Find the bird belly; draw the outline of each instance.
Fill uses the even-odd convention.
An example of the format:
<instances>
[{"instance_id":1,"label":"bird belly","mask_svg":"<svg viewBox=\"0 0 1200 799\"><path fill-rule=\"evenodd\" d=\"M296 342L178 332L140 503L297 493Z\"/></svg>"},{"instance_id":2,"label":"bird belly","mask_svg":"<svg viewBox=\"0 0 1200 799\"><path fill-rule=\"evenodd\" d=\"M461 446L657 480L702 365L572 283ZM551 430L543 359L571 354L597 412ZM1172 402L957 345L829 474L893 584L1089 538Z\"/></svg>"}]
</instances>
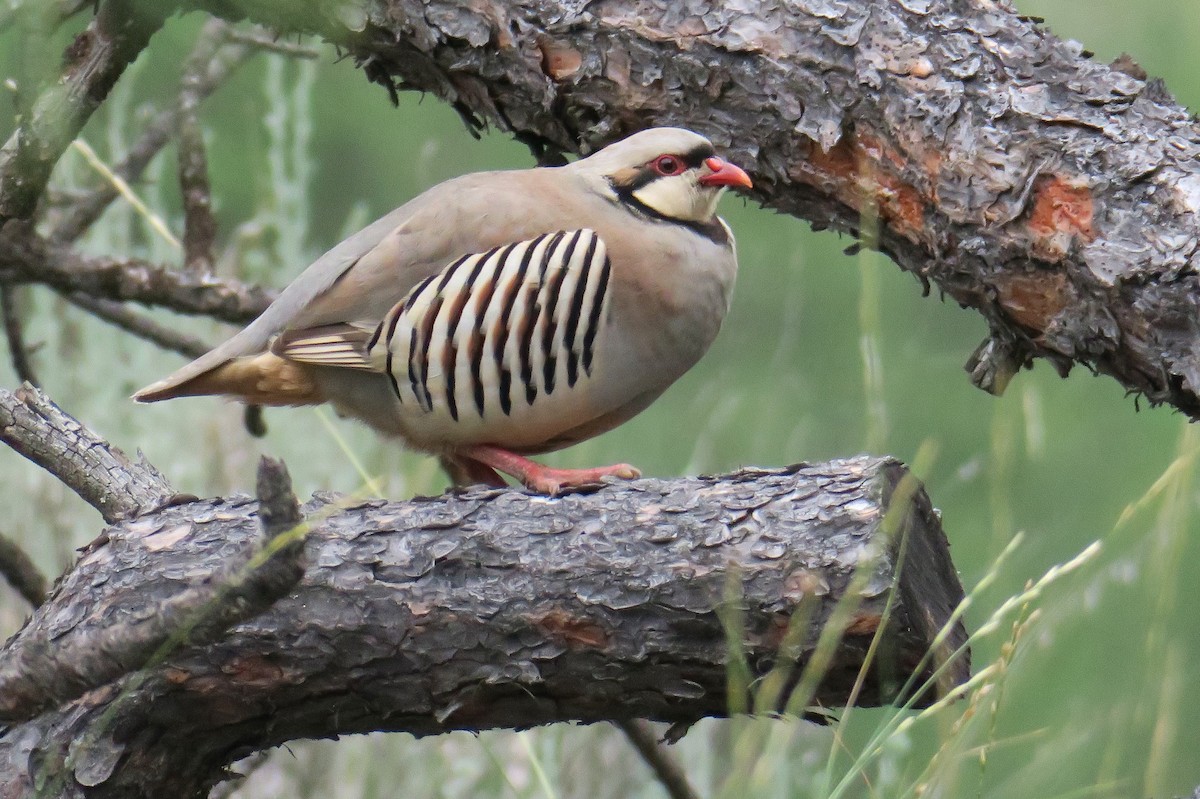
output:
<instances>
[{"instance_id":1,"label":"bird belly","mask_svg":"<svg viewBox=\"0 0 1200 799\"><path fill-rule=\"evenodd\" d=\"M544 377L531 379L527 384L519 374L485 387L481 411L473 396L465 403L448 401L449 393L438 393L444 387L438 379L430 380L430 404L424 405L397 400L395 408L406 438L416 448L437 451L476 444L488 443L522 452L541 452L565 432L583 425L610 410L604 404L594 377L578 378L574 385L551 385L549 392ZM461 380L470 380L469 370L463 370L456 376Z\"/></svg>"},{"instance_id":2,"label":"bird belly","mask_svg":"<svg viewBox=\"0 0 1200 799\"><path fill-rule=\"evenodd\" d=\"M453 373L399 370L392 392L393 421L404 439L415 448L436 453L473 444L491 444L530 454L556 450L603 433L639 413L694 364L706 346L697 346L694 357L676 361L664 359L659 351L667 330L650 329L650 337L624 335L606 319L595 341L594 357L571 351L560 345L548 356L538 347L526 353L518 343L506 353L515 357L476 363L464 357L457 358Z\"/></svg>"}]
</instances>

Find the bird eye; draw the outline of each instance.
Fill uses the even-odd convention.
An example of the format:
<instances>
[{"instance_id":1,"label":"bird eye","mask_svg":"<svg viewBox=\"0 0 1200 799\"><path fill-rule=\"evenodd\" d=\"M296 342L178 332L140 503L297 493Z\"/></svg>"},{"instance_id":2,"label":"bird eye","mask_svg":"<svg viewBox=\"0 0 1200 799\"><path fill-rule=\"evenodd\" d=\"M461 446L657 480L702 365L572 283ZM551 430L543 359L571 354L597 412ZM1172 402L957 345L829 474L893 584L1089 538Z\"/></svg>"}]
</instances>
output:
<instances>
[{"instance_id":1,"label":"bird eye","mask_svg":"<svg viewBox=\"0 0 1200 799\"><path fill-rule=\"evenodd\" d=\"M678 157L671 155L661 155L652 162L652 167L656 173L662 176L675 176L681 174L685 169L685 165Z\"/></svg>"}]
</instances>

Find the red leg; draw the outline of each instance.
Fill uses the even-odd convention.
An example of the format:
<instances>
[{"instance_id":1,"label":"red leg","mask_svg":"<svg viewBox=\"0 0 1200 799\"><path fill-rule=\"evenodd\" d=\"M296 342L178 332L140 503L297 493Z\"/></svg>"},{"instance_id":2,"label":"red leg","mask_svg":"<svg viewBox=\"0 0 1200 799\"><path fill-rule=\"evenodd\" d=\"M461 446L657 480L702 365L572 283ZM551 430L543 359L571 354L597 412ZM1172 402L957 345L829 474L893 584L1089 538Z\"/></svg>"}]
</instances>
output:
<instances>
[{"instance_id":1,"label":"red leg","mask_svg":"<svg viewBox=\"0 0 1200 799\"><path fill-rule=\"evenodd\" d=\"M456 454L465 460L474 460L501 473L512 476L533 491L554 496L563 490L597 483L604 477L610 476L625 479L640 477L640 472L629 464L623 464L587 469L557 469L544 466L520 455L492 445L476 445L458 450Z\"/></svg>"}]
</instances>

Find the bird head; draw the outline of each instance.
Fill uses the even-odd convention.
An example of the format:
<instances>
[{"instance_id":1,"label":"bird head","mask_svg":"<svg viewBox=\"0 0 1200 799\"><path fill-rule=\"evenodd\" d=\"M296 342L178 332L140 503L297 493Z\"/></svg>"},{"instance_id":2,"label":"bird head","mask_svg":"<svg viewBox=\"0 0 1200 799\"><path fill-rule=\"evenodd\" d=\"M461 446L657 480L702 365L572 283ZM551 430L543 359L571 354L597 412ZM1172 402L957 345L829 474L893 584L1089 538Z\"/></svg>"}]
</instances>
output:
<instances>
[{"instance_id":1,"label":"bird head","mask_svg":"<svg viewBox=\"0 0 1200 799\"><path fill-rule=\"evenodd\" d=\"M630 207L633 211L659 219L691 225L707 225L713 220L719 198L726 188L752 188L751 178L741 168L717 156L713 145L703 136L682 128L652 128L632 135L568 166L590 177L607 196Z\"/></svg>"}]
</instances>

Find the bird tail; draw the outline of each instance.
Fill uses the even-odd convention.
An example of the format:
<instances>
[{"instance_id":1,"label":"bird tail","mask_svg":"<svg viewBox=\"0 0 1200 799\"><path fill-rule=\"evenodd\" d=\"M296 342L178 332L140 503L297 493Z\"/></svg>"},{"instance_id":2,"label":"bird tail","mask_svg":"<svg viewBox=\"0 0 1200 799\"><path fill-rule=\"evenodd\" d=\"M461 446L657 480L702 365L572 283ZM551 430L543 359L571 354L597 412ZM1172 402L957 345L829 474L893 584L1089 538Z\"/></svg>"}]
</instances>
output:
<instances>
[{"instance_id":1,"label":"bird tail","mask_svg":"<svg viewBox=\"0 0 1200 799\"><path fill-rule=\"evenodd\" d=\"M134 400L145 403L190 396L225 395L249 404L283 406L317 404L325 401L324 395L309 369L298 363L281 358L269 351L255 355L230 359L207 370L197 371L191 363L169 377L145 387L133 395Z\"/></svg>"}]
</instances>

